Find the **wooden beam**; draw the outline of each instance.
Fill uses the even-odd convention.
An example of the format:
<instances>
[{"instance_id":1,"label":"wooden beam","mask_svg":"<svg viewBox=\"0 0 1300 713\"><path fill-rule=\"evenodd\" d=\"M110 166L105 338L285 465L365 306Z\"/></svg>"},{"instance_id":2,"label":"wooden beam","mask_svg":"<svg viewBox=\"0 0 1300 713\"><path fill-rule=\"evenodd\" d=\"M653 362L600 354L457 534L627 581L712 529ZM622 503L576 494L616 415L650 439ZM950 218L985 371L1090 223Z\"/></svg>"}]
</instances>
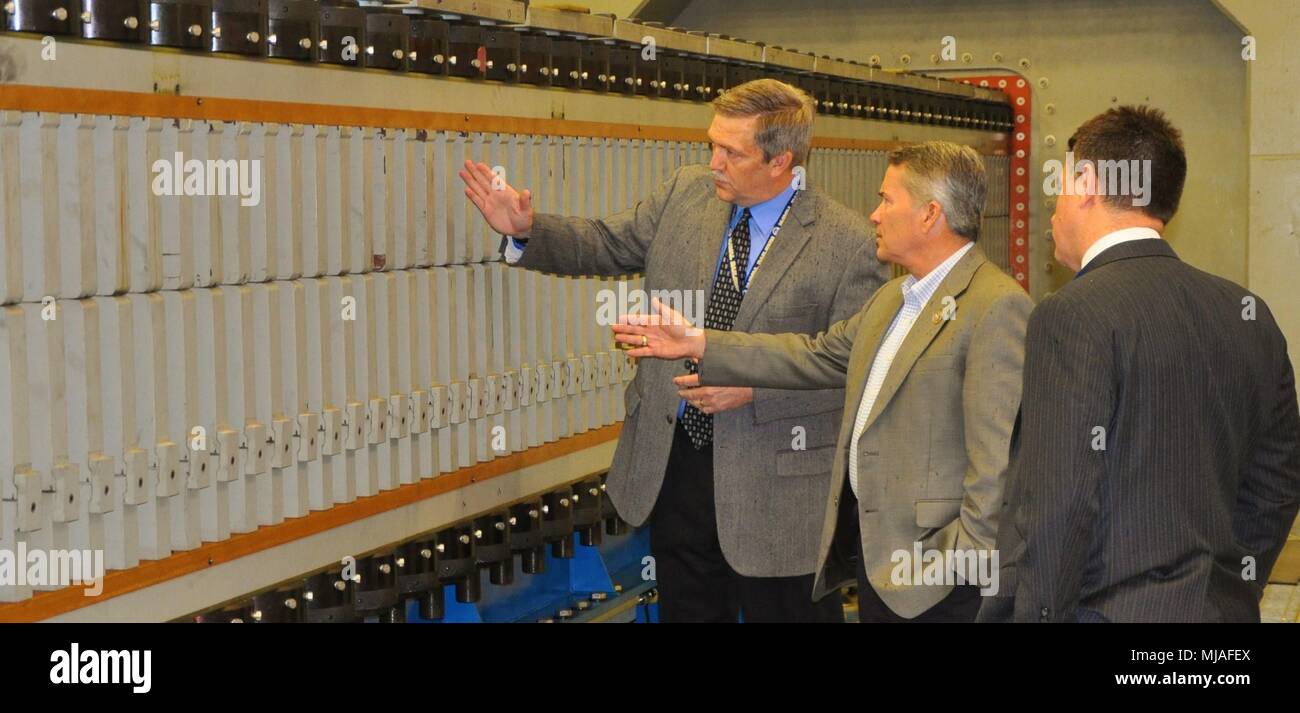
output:
<instances>
[{"instance_id":1,"label":"wooden beam","mask_svg":"<svg viewBox=\"0 0 1300 713\"><path fill-rule=\"evenodd\" d=\"M233 121L368 127L436 131L492 132L514 134L708 142L706 130L696 127L667 127L650 125L392 109L133 92L124 91L0 84L0 110ZM887 151L918 142L872 139L813 137L813 147ZM983 154L1005 154L1008 143L994 135L974 147Z\"/></svg>"}]
</instances>

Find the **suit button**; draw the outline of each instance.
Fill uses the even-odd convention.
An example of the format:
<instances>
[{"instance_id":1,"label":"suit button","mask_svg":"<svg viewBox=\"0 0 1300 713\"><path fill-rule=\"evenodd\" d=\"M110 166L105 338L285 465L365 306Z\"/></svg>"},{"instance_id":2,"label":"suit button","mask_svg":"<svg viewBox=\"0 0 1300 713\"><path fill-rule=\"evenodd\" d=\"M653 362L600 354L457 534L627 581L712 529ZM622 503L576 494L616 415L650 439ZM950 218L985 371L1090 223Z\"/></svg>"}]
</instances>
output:
<instances>
[{"instance_id":1,"label":"suit button","mask_svg":"<svg viewBox=\"0 0 1300 713\"><path fill-rule=\"evenodd\" d=\"M838 500L839 502L838 496L833 496L832 503L833 506L838 504Z\"/></svg>"},{"instance_id":2,"label":"suit button","mask_svg":"<svg viewBox=\"0 0 1300 713\"><path fill-rule=\"evenodd\" d=\"M1049 608L1043 607L1040 611L1040 621L1043 622L1049 621L1050 617L1050 612Z\"/></svg>"}]
</instances>

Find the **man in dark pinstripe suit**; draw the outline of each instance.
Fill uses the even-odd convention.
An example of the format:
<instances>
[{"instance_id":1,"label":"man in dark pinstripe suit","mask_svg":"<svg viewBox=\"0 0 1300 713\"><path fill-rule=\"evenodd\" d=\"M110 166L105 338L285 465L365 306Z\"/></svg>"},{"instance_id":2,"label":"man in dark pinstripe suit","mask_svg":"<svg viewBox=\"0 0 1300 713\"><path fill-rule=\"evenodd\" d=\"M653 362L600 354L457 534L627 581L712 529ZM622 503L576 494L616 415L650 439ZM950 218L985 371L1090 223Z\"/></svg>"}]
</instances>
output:
<instances>
[{"instance_id":1,"label":"man in dark pinstripe suit","mask_svg":"<svg viewBox=\"0 0 1300 713\"><path fill-rule=\"evenodd\" d=\"M1258 621L1261 591L1300 506L1300 426L1295 383L1284 339L1264 301L1243 288L1183 263L1160 235L1177 209L1187 167L1180 134L1159 111L1144 107L1118 107L1083 123L1068 145L1082 170L1066 175L1052 220L1058 261L1080 272L1076 279L1035 308L1027 328L1022 406L1012 444L1012 463L998 542L1002 563L999 596L985 601L980 621Z\"/></svg>"}]
</instances>

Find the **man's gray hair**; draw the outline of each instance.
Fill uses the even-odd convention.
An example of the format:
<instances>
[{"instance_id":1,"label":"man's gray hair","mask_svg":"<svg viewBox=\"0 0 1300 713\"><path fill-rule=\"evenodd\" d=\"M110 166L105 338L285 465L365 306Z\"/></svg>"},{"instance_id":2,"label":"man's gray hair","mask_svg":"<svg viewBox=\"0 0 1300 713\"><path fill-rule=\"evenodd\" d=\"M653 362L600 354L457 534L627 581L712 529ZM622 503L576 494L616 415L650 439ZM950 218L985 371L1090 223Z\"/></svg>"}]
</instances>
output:
<instances>
[{"instance_id":1,"label":"man's gray hair","mask_svg":"<svg viewBox=\"0 0 1300 713\"><path fill-rule=\"evenodd\" d=\"M744 83L729 89L712 101L712 108L720 115L732 117L758 117L754 141L764 154L764 161L771 161L774 156L790 150L793 157L792 166L806 165L811 144L812 128L815 110L812 98L803 90L775 79L763 78Z\"/></svg>"},{"instance_id":2,"label":"man's gray hair","mask_svg":"<svg viewBox=\"0 0 1300 713\"><path fill-rule=\"evenodd\" d=\"M893 150L888 155L889 165L904 167L903 182L913 200L922 205L932 200L938 203L950 227L955 233L972 241L977 240L986 196L987 180L982 158L973 148L946 141L930 141Z\"/></svg>"}]
</instances>

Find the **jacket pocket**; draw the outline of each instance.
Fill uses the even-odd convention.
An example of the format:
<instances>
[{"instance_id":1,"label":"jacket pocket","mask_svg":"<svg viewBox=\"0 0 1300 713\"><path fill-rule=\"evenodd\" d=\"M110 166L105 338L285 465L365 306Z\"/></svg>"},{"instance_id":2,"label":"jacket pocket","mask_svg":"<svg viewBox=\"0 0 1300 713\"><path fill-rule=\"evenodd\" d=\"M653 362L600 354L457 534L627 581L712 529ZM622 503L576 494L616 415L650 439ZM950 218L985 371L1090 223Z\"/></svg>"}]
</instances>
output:
<instances>
[{"instance_id":1,"label":"jacket pocket","mask_svg":"<svg viewBox=\"0 0 1300 713\"><path fill-rule=\"evenodd\" d=\"M838 411L844 408L845 395L843 389L793 390L784 390L756 388L753 404L754 424L762 424L777 420L811 416Z\"/></svg>"},{"instance_id":2,"label":"jacket pocket","mask_svg":"<svg viewBox=\"0 0 1300 713\"><path fill-rule=\"evenodd\" d=\"M776 475L781 476L801 476L829 474L832 468L836 450L836 446L825 446L804 450L785 450L776 452Z\"/></svg>"},{"instance_id":3,"label":"jacket pocket","mask_svg":"<svg viewBox=\"0 0 1300 713\"><path fill-rule=\"evenodd\" d=\"M916 525L923 528L942 528L959 517L962 499L931 499L915 501Z\"/></svg>"}]
</instances>

